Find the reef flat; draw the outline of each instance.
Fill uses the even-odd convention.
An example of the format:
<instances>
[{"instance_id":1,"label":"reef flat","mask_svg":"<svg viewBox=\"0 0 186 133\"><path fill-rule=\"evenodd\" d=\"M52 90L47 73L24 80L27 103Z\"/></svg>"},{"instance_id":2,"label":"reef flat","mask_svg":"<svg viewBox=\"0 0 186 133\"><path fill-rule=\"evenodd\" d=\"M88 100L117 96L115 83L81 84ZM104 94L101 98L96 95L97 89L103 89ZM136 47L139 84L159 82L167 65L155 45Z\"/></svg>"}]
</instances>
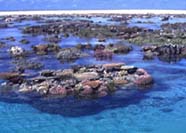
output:
<instances>
[{"instance_id":1,"label":"reef flat","mask_svg":"<svg viewBox=\"0 0 186 133\"><path fill-rule=\"evenodd\" d=\"M1 62L0 79L1 82L0 97L10 99L15 97L20 100L30 99L28 101L44 99L51 100L55 98L64 99L70 97L74 97L78 99L96 99L111 96L121 90L129 91L134 90L141 92L150 88L155 84L154 78L148 70L131 63L127 64L134 58L130 57L126 60L121 60L132 52L137 53L140 51L139 57L144 61L153 61L157 59L169 63L176 62L186 57L186 15L178 13L166 14L138 14L126 14L122 12L118 14L103 13L99 14L95 13L88 13L82 14L80 12L76 14L44 15L39 14L35 15L24 14L20 15L9 15L0 17L0 58Z\"/></svg>"}]
</instances>

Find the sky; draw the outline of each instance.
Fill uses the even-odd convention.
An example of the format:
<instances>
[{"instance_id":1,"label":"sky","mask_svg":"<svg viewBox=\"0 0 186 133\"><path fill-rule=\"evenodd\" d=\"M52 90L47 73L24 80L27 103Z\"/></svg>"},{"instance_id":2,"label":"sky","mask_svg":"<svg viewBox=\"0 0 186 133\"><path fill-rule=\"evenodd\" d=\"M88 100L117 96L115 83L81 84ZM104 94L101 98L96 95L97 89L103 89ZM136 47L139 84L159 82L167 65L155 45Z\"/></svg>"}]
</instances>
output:
<instances>
[{"instance_id":1,"label":"sky","mask_svg":"<svg viewBox=\"0 0 186 133\"><path fill-rule=\"evenodd\" d=\"M94 10L99 9L167 9L186 10L186 0L0 0L0 10L4 10L2 11L9 10L71 10L96 9Z\"/></svg>"}]
</instances>

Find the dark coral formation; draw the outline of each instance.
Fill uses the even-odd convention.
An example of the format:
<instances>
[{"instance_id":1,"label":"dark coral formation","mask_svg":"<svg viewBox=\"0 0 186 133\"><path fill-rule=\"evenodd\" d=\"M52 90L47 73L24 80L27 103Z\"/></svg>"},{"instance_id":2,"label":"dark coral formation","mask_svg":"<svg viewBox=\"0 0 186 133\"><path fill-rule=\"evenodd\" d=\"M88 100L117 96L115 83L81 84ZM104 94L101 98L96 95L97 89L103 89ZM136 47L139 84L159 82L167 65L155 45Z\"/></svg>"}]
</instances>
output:
<instances>
[{"instance_id":1,"label":"dark coral formation","mask_svg":"<svg viewBox=\"0 0 186 133\"><path fill-rule=\"evenodd\" d=\"M115 91L120 87L124 87L126 89L132 86L138 86L145 87L152 84L153 80L151 76L143 69L138 68L131 66L127 66L122 63L114 63L110 64L99 65L76 67L71 69L57 70L45 70L41 71L39 75L35 77L29 78L25 78L28 76L25 74L11 72L5 73L0 73L0 78L8 81L5 86L12 86L12 89L7 90L6 89L7 93L13 92L21 94L19 95L34 94L40 95L43 97L56 97L54 96L64 97L69 95L73 95L77 97L86 98L90 98L103 97Z\"/></svg>"},{"instance_id":2,"label":"dark coral formation","mask_svg":"<svg viewBox=\"0 0 186 133\"><path fill-rule=\"evenodd\" d=\"M160 60L168 62L175 62L181 59L186 57L186 46L182 45L178 45L168 44L169 45L155 46L145 46L143 47L144 55L144 59L152 59L157 56Z\"/></svg>"}]
</instances>

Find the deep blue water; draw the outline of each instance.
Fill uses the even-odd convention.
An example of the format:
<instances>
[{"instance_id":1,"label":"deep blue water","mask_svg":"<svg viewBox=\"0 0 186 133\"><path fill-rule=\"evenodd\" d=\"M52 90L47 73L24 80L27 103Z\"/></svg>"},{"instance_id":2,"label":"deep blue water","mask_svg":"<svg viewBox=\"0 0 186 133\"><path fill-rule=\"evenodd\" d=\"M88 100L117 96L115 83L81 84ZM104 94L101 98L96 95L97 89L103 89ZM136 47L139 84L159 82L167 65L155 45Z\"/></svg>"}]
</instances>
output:
<instances>
[{"instance_id":1,"label":"deep blue water","mask_svg":"<svg viewBox=\"0 0 186 133\"><path fill-rule=\"evenodd\" d=\"M39 133L43 132L50 133L102 133L104 132L113 133L185 133L186 131L186 78L186 59L183 59L175 63L169 63L160 61L157 59L150 61L143 61L143 55L138 46L133 45L134 49L133 51L126 55L120 55L114 56L112 61L97 61L96 59L88 58L80 59L72 64L98 64L108 62L124 62L129 65L133 65L139 67L147 69L150 74L154 77L155 83L152 87L145 91L142 91L133 95L133 91L118 91L113 95L97 100L89 100L87 101L83 100L65 99L57 104L51 103L33 102L33 104L20 103L16 103L16 101L7 101L3 99L0 99L0 132L5 133L12 133L16 132L20 133L33 132ZM34 37L27 35L26 38L30 40L32 44L26 45L22 45L17 42L23 38L21 32L16 28L13 25L12 28L6 29L0 29L0 38L11 36L14 36L18 41L9 44L10 45L16 44L25 48L30 49L29 46L44 42L42 36ZM54 58L48 57L40 57L45 65L45 68L53 68L57 69L62 68L69 67L69 64L61 64L58 60L54 60ZM0 49L0 71L7 71L12 69L11 61L7 57L8 55L4 54L4 49ZM69 44L74 45L80 42L89 42L93 44L98 43L96 39L92 39L88 40L72 36L71 38L63 39L60 45L63 47ZM108 42L114 42L118 40L109 39ZM17 23L16 25L24 26L23 24ZM32 61L36 57L31 57ZM24 23L28 25L28 22ZM35 23L31 22L29 23L33 24Z\"/></svg>"},{"instance_id":2,"label":"deep blue water","mask_svg":"<svg viewBox=\"0 0 186 133\"><path fill-rule=\"evenodd\" d=\"M0 0L0 10L69 10L94 9L176 9L174 10L180 9L185 10L186 8L186 0Z\"/></svg>"}]
</instances>

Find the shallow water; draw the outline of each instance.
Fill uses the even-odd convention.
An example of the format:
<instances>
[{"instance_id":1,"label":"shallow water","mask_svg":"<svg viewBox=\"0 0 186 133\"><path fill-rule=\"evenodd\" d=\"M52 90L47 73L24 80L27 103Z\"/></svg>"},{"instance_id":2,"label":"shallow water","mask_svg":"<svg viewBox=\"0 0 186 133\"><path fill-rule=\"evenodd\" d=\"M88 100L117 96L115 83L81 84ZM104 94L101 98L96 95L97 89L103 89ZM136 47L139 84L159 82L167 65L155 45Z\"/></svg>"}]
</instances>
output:
<instances>
[{"instance_id":1,"label":"shallow water","mask_svg":"<svg viewBox=\"0 0 186 133\"><path fill-rule=\"evenodd\" d=\"M129 22L129 26L136 26L145 28L152 29L156 30L161 29L161 25L164 24L169 23L174 24L180 22L178 23L182 23L186 22L186 18L173 17L168 19L169 20L164 21L163 22L161 17L142 18L134 18L136 17L132 18Z\"/></svg>"},{"instance_id":2,"label":"shallow water","mask_svg":"<svg viewBox=\"0 0 186 133\"><path fill-rule=\"evenodd\" d=\"M147 92L138 96L134 97L125 98L126 92L119 91L114 95L105 99L101 100L97 100L93 105L92 102L88 102L88 107L84 106L82 109L78 107L81 102L77 102L77 108L70 106L64 105L65 109L63 108L64 111L61 115L49 114L38 110L42 110L47 111L43 108L37 109L32 107L31 105L23 104L0 102L0 114L1 122L0 127L2 132L62 132L102 132L106 131L115 132L130 132L134 133L143 132L155 132L153 133L162 132L167 132L170 130L171 133L180 130L180 133L186 130L185 126L186 122L186 113L185 115L186 107L186 101L185 97L186 93L186 75L185 77L186 71L186 60L183 60L177 63L173 64L164 63L160 61L141 61L142 57L140 52L131 52L129 55L123 56L114 57L115 61L122 61L128 64L133 65L147 69L151 73L155 80L155 83L151 89ZM83 63L93 63L91 64L99 63L95 60L88 60ZM75 62L81 64L83 60ZM132 60L128 61L129 57ZM71 115L75 113L75 116ZM79 110L81 112L78 114Z\"/></svg>"},{"instance_id":3,"label":"shallow water","mask_svg":"<svg viewBox=\"0 0 186 133\"><path fill-rule=\"evenodd\" d=\"M64 99L55 104L55 99L54 102L33 101L29 104L14 100L10 101L2 98L0 98L0 121L1 119L0 128L2 133L8 132L39 132L56 133L60 132L69 133L83 133L92 132L100 133L104 132L119 133L165 133L185 133L186 129L186 85L186 60L184 59L175 63L168 63L160 61L157 59L150 61L143 61L143 55L138 46L133 45L134 50L126 55L117 55L113 57L113 60L109 61L99 61L93 58L82 58L70 64L66 63L62 64L57 60L49 56L41 56L41 61L45 64L45 68L50 69L55 69L66 68L70 65L81 64L100 64L108 62L124 62L129 65L133 65L138 67L145 68L154 78L155 84L147 90L143 90L138 92L118 90L114 95L97 100L79 100L71 98ZM18 40L22 38L20 31L14 28L8 29L0 29L0 38L11 36L15 36ZM73 45L80 42L84 43L88 42L93 43L98 40L92 39L90 40L80 39L76 37L71 37L61 42L61 46L67 46L69 44ZM5 59L0 60L0 71L7 71L12 69L11 60L6 60L7 56L3 54L3 49L1 49L0 57ZM29 49L31 45L34 45L42 42L43 38L41 37L35 37L27 36L32 42L28 45L17 44ZM116 40L108 40L108 42L114 41ZM14 44L16 42L9 42ZM35 57L31 57L33 60Z\"/></svg>"},{"instance_id":4,"label":"shallow water","mask_svg":"<svg viewBox=\"0 0 186 133\"><path fill-rule=\"evenodd\" d=\"M49 17L44 17L45 19L50 20L85 20L90 21L97 24L102 25L109 25L118 24L118 22L112 21L111 22L109 17L101 17L97 16L97 17L92 16L91 18L79 17L71 17L73 16L69 17L68 16L64 17L58 17L54 16L56 17L51 16Z\"/></svg>"}]
</instances>

